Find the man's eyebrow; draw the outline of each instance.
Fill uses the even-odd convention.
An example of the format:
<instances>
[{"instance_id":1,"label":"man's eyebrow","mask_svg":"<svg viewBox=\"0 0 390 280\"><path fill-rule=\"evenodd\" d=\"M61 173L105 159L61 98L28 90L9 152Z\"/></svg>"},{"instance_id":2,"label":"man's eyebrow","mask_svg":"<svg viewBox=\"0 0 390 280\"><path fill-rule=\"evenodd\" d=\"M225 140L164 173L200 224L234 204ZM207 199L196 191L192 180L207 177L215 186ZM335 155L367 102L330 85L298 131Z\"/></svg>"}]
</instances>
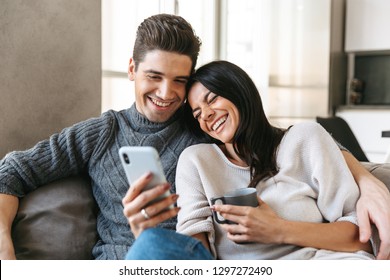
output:
<instances>
[{"instance_id":1,"label":"man's eyebrow","mask_svg":"<svg viewBox=\"0 0 390 280\"><path fill-rule=\"evenodd\" d=\"M144 70L144 73L148 73L153 74L164 76L164 73L162 72L151 69L147 70ZM184 79L188 80L190 77L190 75L186 75L184 76L176 76L175 79Z\"/></svg>"},{"instance_id":2,"label":"man's eyebrow","mask_svg":"<svg viewBox=\"0 0 390 280\"><path fill-rule=\"evenodd\" d=\"M160 75L165 75L163 73L152 69L148 69L150 70L144 70L144 73L148 73Z\"/></svg>"}]
</instances>

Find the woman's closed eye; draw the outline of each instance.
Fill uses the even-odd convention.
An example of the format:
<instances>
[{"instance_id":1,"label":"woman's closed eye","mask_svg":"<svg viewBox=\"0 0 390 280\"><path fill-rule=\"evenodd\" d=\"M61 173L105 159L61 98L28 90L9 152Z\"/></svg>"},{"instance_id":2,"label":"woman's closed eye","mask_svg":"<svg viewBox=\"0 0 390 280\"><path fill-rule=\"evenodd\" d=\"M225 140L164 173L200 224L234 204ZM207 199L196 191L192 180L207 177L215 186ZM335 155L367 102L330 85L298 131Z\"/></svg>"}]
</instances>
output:
<instances>
[{"instance_id":1,"label":"woman's closed eye","mask_svg":"<svg viewBox=\"0 0 390 280\"><path fill-rule=\"evenodd\" d=\"M210 105L214 103L217 99L219 97L218 95L211 92L209 92L205 95L204 99L202 103L204 104L203 108L210 107ZM203 106L199 106L193 110L193 115L195 119L199 120L200 117L202 113L202 109L200 108Z\"/></svg>"},{"instance_id":2,"label":"woman's closed eye","mask_svg":"<svg viewBox=\"0 0 390 280\"><path fill-rule=\"evenodd\" d=\"M200 108L199 110L193 111L193 117L197 120L198 120L201 114Z\"/></svg>"},{"instance_id":3,"label":"woman's closed eye","mask_svg":"<svg viewBox=\"0 0 390 280\"><path fill-rule=\"evenodd\" d=\"M214 94L213 95L212 93L208 95L207 100L207 104L209 105L213 103L218 97L218 95Z\"/></svg>"}]
</instances>

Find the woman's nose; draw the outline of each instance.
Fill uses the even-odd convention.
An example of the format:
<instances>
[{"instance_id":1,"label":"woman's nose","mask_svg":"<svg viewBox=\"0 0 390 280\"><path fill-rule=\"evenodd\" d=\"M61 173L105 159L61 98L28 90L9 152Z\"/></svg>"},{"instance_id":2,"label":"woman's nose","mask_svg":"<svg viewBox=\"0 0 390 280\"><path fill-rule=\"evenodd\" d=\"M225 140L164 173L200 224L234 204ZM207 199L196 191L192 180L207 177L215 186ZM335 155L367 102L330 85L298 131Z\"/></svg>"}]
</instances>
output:
<instances>
[{"instance_id":1,"label":"woman's nose","mask_svg":"<svg viewBox=\"0 0 390 280\"><path fill-rule=\"evenodd\" d=\"M201 115L202 119L206 121L207 120L208 120L213 116L214 112L214 110L208 106L204 106L206 107L202 109L202 113Z\"/></svg>"}]
</instances>

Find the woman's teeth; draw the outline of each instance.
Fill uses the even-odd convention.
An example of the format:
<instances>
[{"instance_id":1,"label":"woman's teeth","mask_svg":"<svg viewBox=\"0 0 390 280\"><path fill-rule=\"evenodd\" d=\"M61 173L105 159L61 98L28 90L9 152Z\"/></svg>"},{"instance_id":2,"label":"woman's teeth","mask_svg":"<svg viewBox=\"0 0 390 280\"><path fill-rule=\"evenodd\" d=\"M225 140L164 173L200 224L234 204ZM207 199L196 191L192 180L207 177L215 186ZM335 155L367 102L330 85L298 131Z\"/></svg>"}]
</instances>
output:
<instances>
[{"instance_id":1,"label":"woman's teeth","mask_svg":"<svg viewBox=\"0 0 390 280\"><path fill-rule=\"evenodd\" d=\"M228 116L225 116L223 117L216 122L212 127L213 132L214 131L218 129L220 125L224 123L226 121L227 117Z\"/></svg>"}]
</instances>

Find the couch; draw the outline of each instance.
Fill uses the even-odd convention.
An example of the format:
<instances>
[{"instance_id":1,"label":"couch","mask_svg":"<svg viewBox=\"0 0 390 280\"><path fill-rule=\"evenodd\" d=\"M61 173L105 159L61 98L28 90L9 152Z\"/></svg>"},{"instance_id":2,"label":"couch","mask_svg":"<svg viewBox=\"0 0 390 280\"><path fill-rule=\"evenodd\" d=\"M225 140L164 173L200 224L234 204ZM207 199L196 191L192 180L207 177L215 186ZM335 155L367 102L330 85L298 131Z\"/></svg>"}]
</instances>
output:
<instances>
[{"instance_id":1,"label":"couch","mask_svg":"<svg viewBox=\"0 0 390 280\"><path fill-rule=\"evenodd\" d=\"M91 251L98 238L96 230L96 220L98 209L95 201L93 197L88 177L80 175L68 178L62 179L41 187L21 199L17 214L13 224L12 235L17 259L38 259L42 260L51 259L71 259L75 260L82 259L92 259ZM390 164L385 164L363 163L366 168L383 182L390 190Z\"/></svg>"}]
</instances>

